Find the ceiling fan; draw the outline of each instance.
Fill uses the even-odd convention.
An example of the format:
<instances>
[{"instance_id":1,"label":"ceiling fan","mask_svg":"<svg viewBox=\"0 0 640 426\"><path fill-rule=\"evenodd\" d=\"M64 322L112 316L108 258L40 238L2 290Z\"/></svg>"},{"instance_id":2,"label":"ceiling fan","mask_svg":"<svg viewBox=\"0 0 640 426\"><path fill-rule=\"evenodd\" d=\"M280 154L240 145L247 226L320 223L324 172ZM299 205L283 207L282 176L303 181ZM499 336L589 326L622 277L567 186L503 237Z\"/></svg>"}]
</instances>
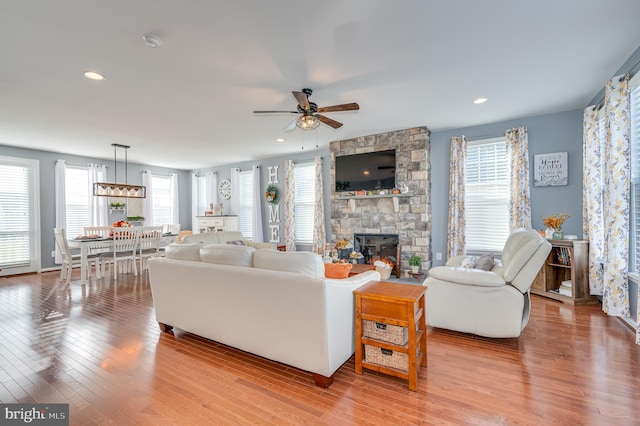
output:
<instances>
[{"instance_id":1,"label":"ceiling fan","mask_svg":"<svg viewBox=\"0 0 640 426\"><path fill-rule=\"evenodd\" d=\"M309 97L312 93L312 89L305 88L300 91L293 91L292 93L298 103L296 111L252 111L257 114L272 113L280 113L303 114L285 127L283 131L289 131L297 127L303 130L313 130L317 128L321 122L335 129L342 128L343 124L318 113L359 110L359 105L356 103L351 103L336 105L325 107L318 107L317 104L309 101Z\"/></svg>"}]
</instances>

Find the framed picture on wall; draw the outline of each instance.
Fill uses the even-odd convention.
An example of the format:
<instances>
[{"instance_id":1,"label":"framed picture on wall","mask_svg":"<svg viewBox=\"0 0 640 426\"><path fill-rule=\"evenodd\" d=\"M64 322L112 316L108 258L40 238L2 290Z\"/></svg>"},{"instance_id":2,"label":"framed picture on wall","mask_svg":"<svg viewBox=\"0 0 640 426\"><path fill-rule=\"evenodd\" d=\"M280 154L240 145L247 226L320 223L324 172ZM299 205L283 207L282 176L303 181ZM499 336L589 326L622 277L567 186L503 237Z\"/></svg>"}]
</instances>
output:
<instances>
[{"instance_id":1,"label":"framed picture on wall","mask_svg":"<svg viewBox=\"0 0 640 426\"><path fill-rule=\"evenodd\" d=\"M538 154L534 156L534 185L535 187L568 185L568 152L556 152L552 153Z\"/></svg>"}]
</instances>

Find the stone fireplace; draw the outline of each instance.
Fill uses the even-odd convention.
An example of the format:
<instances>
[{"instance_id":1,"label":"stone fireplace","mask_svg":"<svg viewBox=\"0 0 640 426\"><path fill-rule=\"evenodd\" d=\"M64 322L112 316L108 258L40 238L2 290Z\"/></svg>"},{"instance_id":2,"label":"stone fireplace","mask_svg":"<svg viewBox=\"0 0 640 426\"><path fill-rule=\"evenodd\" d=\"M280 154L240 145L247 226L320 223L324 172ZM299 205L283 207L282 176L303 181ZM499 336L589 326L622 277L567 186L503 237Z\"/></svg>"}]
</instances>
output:
<instances>
[{"instance_id":1,"label":"stone fireplace","mask_svg":"<svg viewBox=\"0 0 640 426\"><path fill-rule=\"evenodd\" d=\"M422 270L428 270L431 265L431 215L430 192L430 132L427 127L418 127L409 129L331 142L330 146L331 156L331 241L345 239L355 244L354 238L355 234L375 235L397 235L397 243L399 247L399 269L403 274L409 269L408 258L415 254L422 258ZM363 195L357 195L352 192L335 192L335 158L338 156L385 150L396 149L396 188L408 187L408 192L395 194L386 192Z\"/></svg>"}]
</instances>

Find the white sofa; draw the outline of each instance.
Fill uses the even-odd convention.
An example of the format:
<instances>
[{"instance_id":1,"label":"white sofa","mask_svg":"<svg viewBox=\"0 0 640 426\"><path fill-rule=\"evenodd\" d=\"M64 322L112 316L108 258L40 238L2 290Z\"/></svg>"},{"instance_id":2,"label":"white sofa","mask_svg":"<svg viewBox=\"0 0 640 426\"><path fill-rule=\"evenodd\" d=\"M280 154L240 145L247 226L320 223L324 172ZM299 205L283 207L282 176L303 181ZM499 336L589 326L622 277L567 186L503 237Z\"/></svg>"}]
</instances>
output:
<instances>
[{"instance_id":1,"label":"white sofa","mask_svg":"<svg viewBox=\"0 0 640 426\"><path fill-rule=\"evenodd\" d=\"M223 244L207 245L196 243L169 244L165 258L150 259L148 267L156 317L162 330L168 332L174 327L263 357L311 372L317 385L327 387L332 383L335 371L354 354L354 301L353 290L372 280L381 280L378 272L370 271L343 279L328 279L324 277L324 265L320 256L310 252L282 252L275 250Z\"/></svg>"},{"instance_id":2,"label":"white sofa","mask_svg":"<svg viewBox=\"0 0 640 426\"><path fill-rule=\"evenodd\" d=\"M245 240L241 232L235 231L220 231L218 232L209 232L192 234L184 236L182 242L187 243L221 244L225 244L230 241L242 241L244 245L252 247L256 249L268 248L271 249L276 249L277 245L273 243L255 242L249 240Z\"/></svg>"}]
</instances>

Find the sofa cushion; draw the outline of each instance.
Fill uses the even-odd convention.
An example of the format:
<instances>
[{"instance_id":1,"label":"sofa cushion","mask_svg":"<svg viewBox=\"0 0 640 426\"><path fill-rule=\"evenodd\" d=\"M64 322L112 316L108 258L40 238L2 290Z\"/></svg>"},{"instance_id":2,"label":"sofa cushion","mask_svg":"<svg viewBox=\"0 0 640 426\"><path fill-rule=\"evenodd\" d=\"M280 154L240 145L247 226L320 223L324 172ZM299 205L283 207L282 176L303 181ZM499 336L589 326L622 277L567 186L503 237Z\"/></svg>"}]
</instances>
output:
<instances>
[{"instance_id":1,"label":"sofa cushion","mask_svg":"<svg viewBox=\"0 0 640 426\"><path fill-rule=\"evenodd\" d=\"M236 245L222 244L213 244L203 246L200 250L200 257L203 262L228 265L251 267L253 266L253 256L255 251L252 247Z\"/></svg>"},{"instance_id":2,"label":"sofa cushion","mask_svg":"<svg viewBox=\"0 0 640 426\"><path fill-rule=\"evenodd\" d=\"M258 249L254 255L254 267L264 269L288 272L300 273L312 277L324 278L325 272L324 264L320 255L312 252L284 252L268 249Z\"/></svg>"},{"instance_id":3,"label":"sofa cushion","mask_svg":"<svg viewBox=\"0 0 640 426\"><path fill-rule=\"evenodd\" d=\"M333 278L338 279L347 278L352 268L352 263L324 263L325 271L325 278Z\"/></svg>"},{"instance_id":4,"label":"sofa cushion","mask_svg":"<svg viewBox=\"0 0 640 426\"><path fill-rule=\"evenodd\" d=\"M233 245L237 245L244 246L246 245L244 241L242 240L229 240L231 241L226 241L226 244Z\"/></svg>"},{"instance_id":5,"label":"sofa cushion","mask_svg":"<svg viewBox=\"0 0 640 426\"><path fill-rule=\"evenodd\" d=\"M200 261L200 250L204 245L200 243L173 243L169 244L165 247L165 256L170 259L193 261Z\"/></svg>"}]
</instances>

